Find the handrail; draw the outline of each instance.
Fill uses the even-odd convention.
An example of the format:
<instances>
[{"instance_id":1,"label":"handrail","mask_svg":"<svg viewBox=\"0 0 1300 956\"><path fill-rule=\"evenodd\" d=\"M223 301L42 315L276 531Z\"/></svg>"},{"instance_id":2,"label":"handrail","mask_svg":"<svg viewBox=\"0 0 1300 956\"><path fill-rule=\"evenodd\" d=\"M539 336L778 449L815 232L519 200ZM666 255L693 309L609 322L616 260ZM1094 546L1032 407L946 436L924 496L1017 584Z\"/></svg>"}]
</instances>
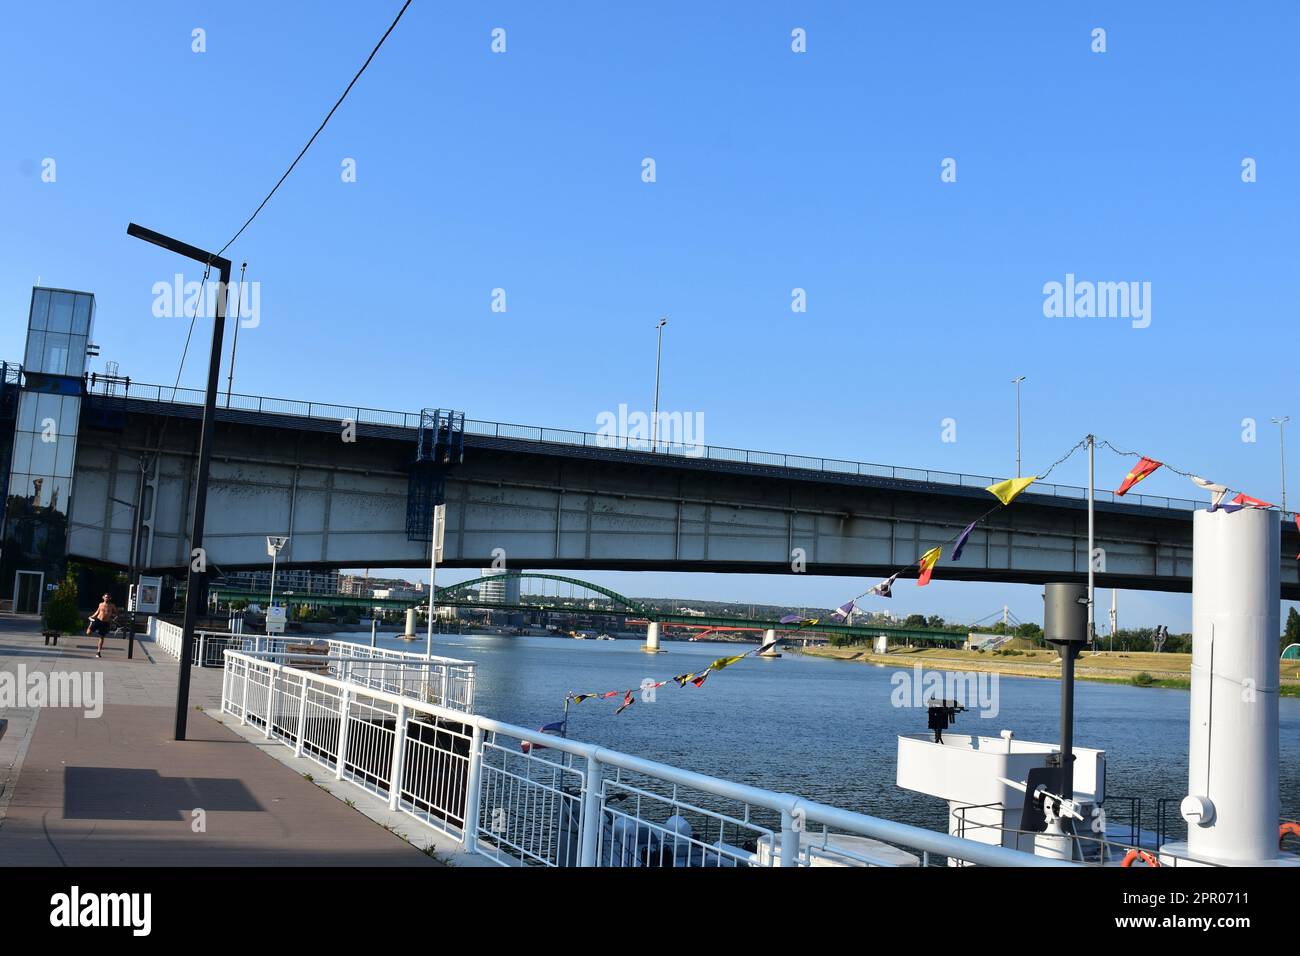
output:
<instances>
[{"instance_id":1,"label":"handrail","mask_svg":"<svg viewBox=\"0 0 1300 956\"><path fill-rule=\"evenodd\" d=\"M947 471L718 446L630 438L575 430L468 419L464 423L466 434L483 437L618 450L662 458L690 458L843 475L849 475L980 489L1000 479L994 477ZM415 431L419 428L420 413L234 393L225 397L218 410L235 410L307 418L337 420L349 419L358 423L399 427ZM119 393L104 391L101 397L186 405L204 405L203 390L132 382ZM1190 499L1132 493L1121 497L1110 491L1097 491L1096 502L1194 512L1206 502ZM1024 495L1086 500L1087 491L1084 487L1037 482Z\"/></svg>"},{"instance_id":2,"label":"handrail","mask_svg":"<svg viewBox=\"0 0 1300 956\"><path fill-rule=\"evenodd\" d=\"M238 652L226 651L227 677L223 684L223 712L261 724L268 739L275 733L302 753L308 726L305 712L308 685L313 688L312 700L337 700L339 727L331 745L321 745L319 719L309 730L316 737L306 742L337 766L336 777L389 798L390 810L416 798L407 796L402 762L410 744L407 727L413 715L428 716L443 733L450 733L447 722L461 725L460 739L471 739L462 779L483 782L488 735L499 734L554 753L566 754L586 764L579 794L570 794L585 822L578 827L576 859L595 862L600 819L609 814L603 767L638 774L673 788L682 787L780 814L781 865L797 865L800 833L811 823L985 865L1004 866L1075 865L1067 861L1051 860L1007 848L965 840L946 834L825 805L795 795L771 791L679 768L575 740L553 736L472 713L465 713ZM396 717L392 733L391 758L370 751L368 758L355 754L354 733L344 729L385 714ZM467 790L459 841L470 852L477 850L479 792L472 787ZM382 788L375 785L373 771L349 779L344 770L355 762L386 764L391 759L391 771ZM281 723L296 705L298 712L296 737ZM650 823L637 819L633 825L637 847ZM260 669L266 684L256 684L250 701L250 675ZM295 687L299 696L288 700L289 710L277 710L272 701L283 703ZM539 763L553 772L566 769L548 759ZM256 699L265 699L266 713L258 714ZM376 732L359 732L361 740L375 740ZM735 850L719 842L713 853ZM457 814L444 806L440 820Z\"/></svg>"}]
</instances>

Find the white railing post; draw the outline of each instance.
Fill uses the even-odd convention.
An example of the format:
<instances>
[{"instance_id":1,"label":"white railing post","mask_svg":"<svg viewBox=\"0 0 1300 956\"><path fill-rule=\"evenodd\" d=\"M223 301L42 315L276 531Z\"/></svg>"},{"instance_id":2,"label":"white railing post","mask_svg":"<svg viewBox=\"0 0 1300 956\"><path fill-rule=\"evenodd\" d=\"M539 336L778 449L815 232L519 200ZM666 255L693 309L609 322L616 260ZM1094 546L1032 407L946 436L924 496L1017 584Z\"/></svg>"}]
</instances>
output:
<instances>
[{"instance_id":1,"label":"white railing post","mask_svg":"<svg viewBox=\"0 0 1300 956\"><path fill-rule=\"evenodd\" d=\"M801 827L795 827L795 817L792 811L782 809L781 814L782 827L781 832L781 844L779 866L784 867L795 867L799 865L799 854L801 838Z\"/></svg>"},{"instance_id":2,"label":"white railing post","mask_svg":"<svg viewBox=\"0 0 1300 956\"><path fill-rule=\"evenodd\" d=\"M243 668L244 674L241 701L240 722L241 726L247 724L248 706L248 689L251 673L251 661L245 659Z\"/></svg>"},{"instance_id":3,"label":"white railing post","mask_svg":"<svg viewBox=\"0 0 1300 956\"><path fill-rule=\"evenodd\" d=\"M338 739L338 749L335 772L336 779L342 779L345 765L348 733L348 715L350 692L346 687L341 691L339 712L340 720Z\"/></svg>"},{"instance_id":4,"label":"white railing post","mask_svg":"<svg viewBox=\"0 0 1300 956\"><path fill-rule=\"evenodd\" d=\"M205 667L205 653L206 635L204 631L199 631L197 635L198 642L197 651L198 651L194 663L200 667Z\"/></svg>"},{"instance_id":5,"label":"white railing post","mask_svg":"<svg viewBox=\"0 0 1300 956\"><path fill-rule=\"evenodd\" d=\"M406 705L402 704L398 707L394 730L393 749L390 767L390 790L388 804L390 810L395 811L399 808L402 778L404 771L404 759L408 714Z\"/></svg>"},{"instance_id":6,"label":"white railing post","mask_svg":"<svg viewBox=\"0 0 1300 956\"><path fill-rule=\"evenodd\" d=\"M305 731L305 722L307 699L307 677L304 673L299 679L300 695L298 713L297 733L295 747L295 756L301 757L303 752L303 742Z\"/></svg>"},{"instance_id":7,"label":"white railing post","mask_svg":"<svg viewBox=\"0 0 1300 956\"><path fill-rule=\"evenodd\" d=\"M475 722L472 727L464 818L462 833L462 843L467 852L474 853L477 848L477 832L481 800L480 789L482 772L482 745L483 733L481 727Z\"/></svg>"},{"instance_id":8,"label":"white railing post","mask_svg":"<svg viewBox=\"0 0 1300 956\"><path fill-rule=\"evenodd\" d=\"M601 816L602 802L600 793L602 784L601 766L594 756L588 756L583 801L579 851L579 866L584 867L592 867L597 865L597 856L601 825Z\"/></svg>"},{"instance_id":9,"label":"white railing post","mask_svg":"<svg viewBox=\"0 0 1300 956\"><path fill-rule=\"evenodd\" d=\"M264 737L269 739L271 735L275 709L275 697L277 682L276 677L280 666L270 662L268 678L268 699L267 716L264 728Z\"/></svg>"},{"instance_id":10,"label":"white railing post","mask_svg":"<svg viewBox=\"0 0 1300 956\"><path fill-rule=\"evenodd\" d=\"M231 677L231 668L228 666L223 666L221 705L221 711L225 713L229 712L228 701L229 686ZM223 665L228 665L228 662L223 662Z\"/></svg>"},{"instance_id":11,"label":"white railing post","mask_svg":"<svg viewBox=\"0 0 1300 956\"><path fill-rule=\"evenodd\" d=\"M444 662L441 666L441 699L437 702L442 706L450 706L448 694L450 668L448 664Z\"/></svg>"}]
</instances>

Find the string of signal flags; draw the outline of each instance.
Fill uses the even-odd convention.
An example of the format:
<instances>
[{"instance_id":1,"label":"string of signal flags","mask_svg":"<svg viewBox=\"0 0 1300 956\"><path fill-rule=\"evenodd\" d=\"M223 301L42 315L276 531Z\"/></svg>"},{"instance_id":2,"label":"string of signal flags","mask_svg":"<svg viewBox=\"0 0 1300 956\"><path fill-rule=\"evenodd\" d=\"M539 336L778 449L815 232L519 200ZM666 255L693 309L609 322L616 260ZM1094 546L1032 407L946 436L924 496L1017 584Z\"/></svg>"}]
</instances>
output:
<instances>
[{"instance_id":1,"label":"string of signal flags","mask_svg":"<svg viewBox=\"0 0 1300 956\"><path fill-rule=\"evenodd\" d=\"M926 551L918 562L903 565L891 575L832 611L831 618L835 623L846 621L862 598L869 596L891 598L894 583L915 568L917 586L928 586L946 548L951 547L949 561L960 561L965 546L974 530L994 514L1008 507L1035 482L1046 479L1054 469L1068 460L1089 442L1086 438L1080 440L1041 474L1007 479L988 485L986 489L998 502L941 544ZM1188 478L1199 488L1210 493L1210 511L1234 512L1246 508L1271 509L1275 505L1142 454L1118 448L1110 442L1093 438L1094 443L1124 457L1137 458L1138 462L1128 472L1113 493L1120 498L1162 467ZM637 702L636 692L656 689L672 683L702 687L711 673L722 670L748 657L770 651L776 643L768 643L742 654L717 658L701 670L681 674L659 681L644 680L639 687L588 693L568 693L565 700L566 719L538 729L544 733L565 735L568 705L591 700L621 699L614 713L619 715ZM795 631L815 627L821 619L787 614L777 622ZM533 746L526 742L522 745L525 753ZM1300 530L1300 514L1295 520ZM1225 501L1235 491L1235 496Z\"/></svg>"},{"instance_id":2,"label":"string of signal flags","mask_svg":"<svg viewBox=\"0 0 1300 956\"><path fill-rule=\"evenodd\" d=\"M985 488L999 502L943 543L926 551L917 563L902 566L887 578L841 605L830 613L836 621L846 620L855 608L858 601L867 596L892 597L892 588L896 580L913 568L917 569L916 586L928 585L945 549L951 544L950 561L959 561L963 550L972 532L992 515L1011 505L1013 501L1036 481L1045 479L1059 465L1066 461L1089 442L1085 437L1077 443L1042 474L1003 480ZM1114 494L1121 497L1162 467L1187 478L1201 489L1211 493L1210 511L1234 512L1245 508L1271 509L1274 505L1233 488L1202 477L1137 452L1121 449L1106 440L1098 440L1094 438L1095 445L1106 448L1120 456L1140 459L1126 475ZM1300 514L1294 519L1300 531ZM1238 492L1230 500L1224 501L1233 491Z\"/></svg>"}]
</instances>

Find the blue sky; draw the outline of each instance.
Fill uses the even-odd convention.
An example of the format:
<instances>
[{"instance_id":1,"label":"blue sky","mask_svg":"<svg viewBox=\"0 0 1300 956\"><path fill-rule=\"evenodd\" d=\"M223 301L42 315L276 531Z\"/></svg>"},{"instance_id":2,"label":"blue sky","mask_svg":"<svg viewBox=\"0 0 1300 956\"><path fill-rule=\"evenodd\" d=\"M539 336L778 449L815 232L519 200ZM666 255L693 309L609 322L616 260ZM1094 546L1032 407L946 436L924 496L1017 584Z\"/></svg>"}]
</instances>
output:
<instances>
[{"instance_id":1,"label":"blue sky","mask_svg":"<svg viewBox=\"0 0 1300 956\"><path fill-rule=\"evenodd\" d=\"M1180 5L1179 16L1134 4L716 4L437 4L418 0L288 182L229 252L261 286L260 326L241 331L236 390L389 408L458 407L474 418L593 429L599 412L652 402L655 320L666 314L662 407L704 414L706 442L1004 476L1014 473L1014 376L1024 373L1024 467L1041 470L1088 431L1276 502L1280 496L1275 416L1300 412L1293 404L1300 137L1294 120L1300 9L1289 3ZM17 359L33 283L95 291L102 356L141 382L173 380L187 322L152 315L154 282L169 281L181 262L124 235L131 220L209 247L225 244L302 146L401 4L134 3L128 12L93 2L11 6L1 35L3 161L0 165L0 354ZM747 576L600 575L624 592L834 604L863 589L857 580ZM1065 278L1151 283L1151 326L1139 329L1123 318L1045 318L1042 288ZM893 608L976 618L1007 602L1024 618L1039 616L1037 588L936 582ZM1189 624L1188 596L1122 595L1121 624ZM201 386L208 330L201 324L182 381ZM1194 498L1186 479L1160 472L1142 490ZM1122 476L1129 462L1101 453L1100 484ZM1079 457L1053 478L1083 484ZM1258 420L1258 442L1242 442L1242 418ZM807 53L791 52L793 28L807 30ZM490 311L492 289L506 290L507 313ZM956 419L957 442L941 442L942 419ZM791 313L794 287L806 289L807 312ZM943 159L956 160L957 182L940 182ZM506 54L489 49L495 27L506 30ZM192 52L192 29L206 30L206 53ZM356 160L357 182L341 182L343 160ZM642 182L643 158L655 159L657 182ZM1256 160L1257 182L1242 182L1244 158ZM1106 29L1106 53L1091 52L1096 27ZM55 159L56 181L42 182L44 159Z\"/></svg>"}]
</instances>

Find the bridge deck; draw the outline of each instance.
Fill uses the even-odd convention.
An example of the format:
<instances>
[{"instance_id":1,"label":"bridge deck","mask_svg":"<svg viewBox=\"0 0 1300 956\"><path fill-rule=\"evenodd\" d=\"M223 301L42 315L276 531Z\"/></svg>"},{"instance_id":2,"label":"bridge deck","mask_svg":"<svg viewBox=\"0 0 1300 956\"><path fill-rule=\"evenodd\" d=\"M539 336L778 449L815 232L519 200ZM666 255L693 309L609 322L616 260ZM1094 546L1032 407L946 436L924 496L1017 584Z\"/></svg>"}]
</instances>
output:
<instances>
[{"instance_id":1,"label":"bridge deck","mask_svg":"<svg viewBox=\"0 0 1300 956\"><path fill-rule=\"evenodd\" d=\"M63 637L56 648L44 647L36 618L3 614L0 618L0 671L16 675L20 671L102 673L105 704L101 717L87 717L82 709L45 707L6 710L11 726L0 744L0 859L7 865L89 866L340 865L416 866L437 864L430 857L268 756L218 721L221 671L194 670L191 701L205 712L192 711L187 742L172 740L176 666L150 644L137 644L134 660L127 660L122 641L107 641L103 660L96 660L92 638ZM206 810L206 832L194 832L192 810Z\"/></svg>"}]
</instances>

